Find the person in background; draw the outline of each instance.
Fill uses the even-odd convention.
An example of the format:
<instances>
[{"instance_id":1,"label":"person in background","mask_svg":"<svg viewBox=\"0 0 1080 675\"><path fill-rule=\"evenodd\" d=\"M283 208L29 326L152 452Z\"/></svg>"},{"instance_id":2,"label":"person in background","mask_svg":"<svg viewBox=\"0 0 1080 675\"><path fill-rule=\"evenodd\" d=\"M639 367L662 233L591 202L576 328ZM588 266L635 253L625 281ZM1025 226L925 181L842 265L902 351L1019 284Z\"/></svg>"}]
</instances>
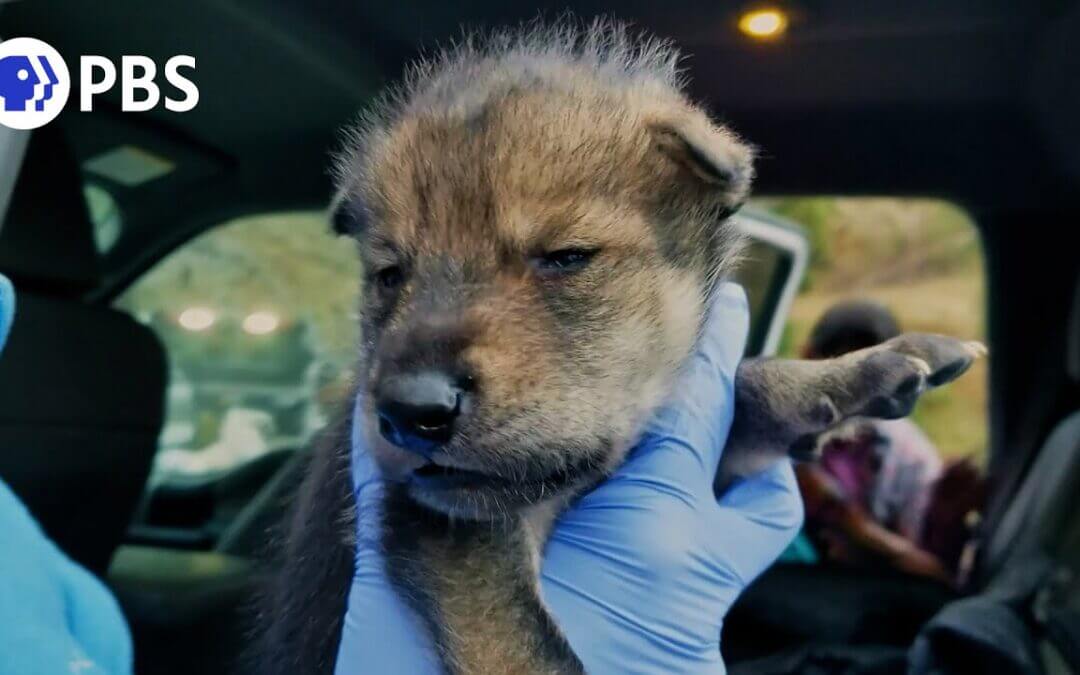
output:
<instances>
[{"instance_id":1,"label":"person in background","mask_svg":"<svg viewBox=\"0 0 1080 675\"><path fill-rule=\"evenodd\" d=\"M883 565L902 571L947 582L955 581L966 535L968 514L979 506L983 493L981 476L969 458L944 464L936 448L914 422L907 418L894 420L855 420L831 431L819 441L820 461L798 466L797 475L806 508L806 540L800 542L805 554L809 542L820 556L828 561L866 566ZM888 309L878 303L860 300L840 303L827 310L814 327L803 354L810 359L831 358L883 342L901 333L898 322Z\"/></svg>"}]
</instances>

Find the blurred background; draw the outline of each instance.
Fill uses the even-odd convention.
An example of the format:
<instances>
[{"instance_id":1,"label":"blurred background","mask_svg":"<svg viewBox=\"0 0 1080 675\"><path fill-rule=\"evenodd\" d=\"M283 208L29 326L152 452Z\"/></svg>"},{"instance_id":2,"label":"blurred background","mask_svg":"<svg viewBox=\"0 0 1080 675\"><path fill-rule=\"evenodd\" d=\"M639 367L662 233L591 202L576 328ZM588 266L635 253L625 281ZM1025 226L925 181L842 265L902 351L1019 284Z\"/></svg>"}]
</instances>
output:
<instances>
[{"instance_id":1,"label":"blurred background","mask_svg":"<svg viewBox=\"0 0 1080 675\"><path fill-rule=\"evenodd\" d=\"M1080 7L1075 0L748 1L622 0L340 2L336 0L108 0L10 0L0 3L0 37L34 36L57 48L75 74L80 56L146 55L160 65L178 53L195 56L199 104L189 112L123 112L119 85L95 97L93 112L78 111L78 86L58 119L32 133L0 135L0 205L12 193L0 227L0 271L14 280L21 307L0 367L0 474L62 550L106 581L118 597L135 636L138 673L155 675L231 673L247 638L245 613L314 445L348 390L356 343L359 271L353 244L330 234L325 212L333 190L327 167L342 128L416 57L469 29L513 25L542 16L613 16L674 40L685 52L691 95L761 149L755 198L735 219L753 241L738 278L748 290L753 318L747 353L802 356L818 318L839 302L873 299L894 315L903 330L937 332L986 341L992 352L960 380L921 399L905 438L923 448L922 462L889 474L880 445L859 468L873 485L920 475L911 497L936 503L932 538L906 532L836 473L825 484L826 517L749 589L725 620L723 651L732 673L810 672L884 659L902 673L915 638L932 632L934 618L965 600L1004 602L1020 628L1012 634L1062 663L1080 650L1051 636L1080 635L1080 261L1074 242L1080 214ZM1002 654L977 662L983 643L959 640L957 672L1017 672ZM805 484L807 504L822 500L821 484ZM179 93L159 77L163 96Z\"/></svg>"},{"instance_id":2,"label":"blurred background","mask_svg":"<svg viewBox=\"0 0 1080 675\"><path fill-rule=\"evenodd\" d=\"M893 312L903 330L946 334L981 340L986 338L986 302L983 254L978 233L970 217L959 207L943 201L912 199L819 197L760 200L757 204L804 226L810 242L810 266L792 308L780 353L796 358L812 327L825 311L838 303L856 299L876 300ZM944 388L930 392L919 401L913 416L945 457L972 456L981 463L986 457L988 434L987 360L979 360L969 374Z\"/></svg>"},{"instance_id":3,"label":"blurred background","mask_svg":"<svg viewBox=\"0 0 1080 675\"><path fill-rule=\"evenodd\" d=\"M115 300L117 306L152 327L166 345L171 370L166 417L151 482L176 481L222 473L262 455L304 446L325 423L346 387L356 350L358 285L341 280L361 278L352 242L332 237L321 212L253 216L226 223L172 253ZM809 263L784 328L778 354L798 358L814 323L834 304L849 299L875 299L891 309L904 329L985 339L985 294L982 255L976 228L961 208L936 200L879 198L792 197L755 200L751 206L799 225L809 241ZM987 361L979 361L970 375L921 399L914 416L944 456L985 458L987 439ZM101 205L92 212L102 232L117 227L118 210Z\"/></svg>"}]
</instances>

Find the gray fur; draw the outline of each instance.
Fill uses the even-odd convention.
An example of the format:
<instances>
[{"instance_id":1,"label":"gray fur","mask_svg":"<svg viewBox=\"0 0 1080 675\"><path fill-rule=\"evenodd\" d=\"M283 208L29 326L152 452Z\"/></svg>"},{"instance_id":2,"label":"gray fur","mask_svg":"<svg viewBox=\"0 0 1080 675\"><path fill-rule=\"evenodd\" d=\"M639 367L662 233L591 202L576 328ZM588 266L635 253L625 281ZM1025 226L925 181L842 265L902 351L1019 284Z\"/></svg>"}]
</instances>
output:
<instances>
[{"instance_id":1,"label":"gray fur","mask_svg":"<svg viewBox=\"0 0 1080 675\"><path fill-rule=\"evenodd\" d=\"M908 415L919 397L928 389L946 384L964 373L974 360L987 352L980 343L931 334L905 333L882 344L831 359L816 361L768 359L749 360L740 365L736 379L736 413L715 483L720 491L733 480L762 470L782 457L791 456L800 460L813 460L816 455L818 437L854 418L863 417L890 419Z\"/></svg>"},{"instance_id":2,"label":"gray fur","mask_svg":"<svg viewBox=\"0 0 1080 675\"><path fill-rule=\"evenodd\" d=\"M373 458L405 487L388 491L382 537L392 581L426 621L447 672L465 675L559 675L583 670L537 593L538 562L552 521L565 504L616 468L644 421L662 400L692 348L716 282L731 273L741 239L725 218L746 199L753 176L753 150L686 97L676 51L663 41L635 38L624 27L601 22L581 30L565 25L497 33L483 40L470 38L411 69L405 81L375 105L349 134L336 168L335 228L355 235L371 281L365 284L358 388L369 395L382 374L417 366L467 368L480 384L470 395L470 411L436 452L446 466L494 477L483 489L426 491L408 480L427 461L380 438L371 407L361 410ZM973 357L947 337L903 336L887 346L825 362L752 361L737 373L735 423L718 479L723 484L810 444L813 436L854 415L903 415L924 387L956 376ZM288 537L287 565L271 596L269 646L262 673L331 672L353 543L328 523L348 522L347 444L317 457ZM584 245L598 251L582 274L545 278L532 266L538 254ZM379 284L378 272L395 269L395 284Z\"/></svg>"}]
</instances>

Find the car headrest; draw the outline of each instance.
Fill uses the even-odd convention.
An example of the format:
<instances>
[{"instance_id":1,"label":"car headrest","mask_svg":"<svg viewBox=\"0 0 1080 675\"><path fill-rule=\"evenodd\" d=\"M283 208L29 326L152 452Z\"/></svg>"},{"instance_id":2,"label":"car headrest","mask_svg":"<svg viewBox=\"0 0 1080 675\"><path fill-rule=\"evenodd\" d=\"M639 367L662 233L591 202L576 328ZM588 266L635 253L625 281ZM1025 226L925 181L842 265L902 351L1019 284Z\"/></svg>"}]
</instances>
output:
<instances>
[{"instance_id":1,"label":"car headrest","mask_svg":"<svg viewBox=\"0 0 1080 675\"><path fill-rule=\"evenodd\" d=\"M0 271L8 275L17 285L38 289L50 294L73 295L96 286L100 278L97 252L92 227L84 197L81 176L77 162L58 128L36 130L30 139L5 220L0 230Z\"/></svg>"}]
</instances>

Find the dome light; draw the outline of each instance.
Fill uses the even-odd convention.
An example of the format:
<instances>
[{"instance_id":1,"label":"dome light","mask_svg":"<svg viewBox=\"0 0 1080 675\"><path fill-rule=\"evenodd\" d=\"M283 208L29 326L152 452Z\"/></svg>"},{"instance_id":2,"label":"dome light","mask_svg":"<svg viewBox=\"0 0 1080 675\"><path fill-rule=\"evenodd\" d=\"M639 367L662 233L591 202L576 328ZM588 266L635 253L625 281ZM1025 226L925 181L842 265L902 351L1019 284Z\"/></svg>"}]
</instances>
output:
<instances>
[{"instance_id":1,"label":"dome light","mask_svg":"<svg viewBox=\"0 0 1080 675\"><path fill-rule=\"evenodd\" d=\"M739 19L738 26L741 32L750 37L761 40L766 40L778 37L786 30L789 21L786 13L778 8L761 8L744 13Z\"/></svg>"}]
</instances>

